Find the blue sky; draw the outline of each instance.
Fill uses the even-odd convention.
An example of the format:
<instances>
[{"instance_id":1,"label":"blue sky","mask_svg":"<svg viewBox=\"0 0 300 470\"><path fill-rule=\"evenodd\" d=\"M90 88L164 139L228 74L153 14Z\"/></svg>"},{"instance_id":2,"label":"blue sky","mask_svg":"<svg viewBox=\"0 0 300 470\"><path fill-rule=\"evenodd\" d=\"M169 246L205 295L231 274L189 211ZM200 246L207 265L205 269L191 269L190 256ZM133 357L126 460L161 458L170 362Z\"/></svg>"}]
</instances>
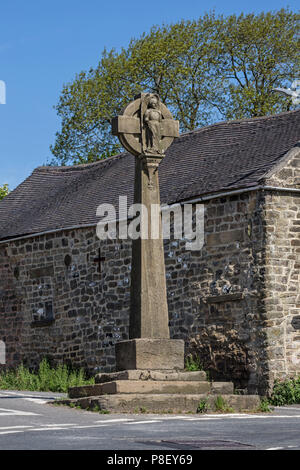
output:
<instances>
[{"instance_id":1,"label":"blue sky","mask_svg":"<svg viewBox=\"0 0 300 470\"><path fill-rule=\"evenodd\" d=\"M76 73L97 65L103 49L126 47L132 37L138 37L153 25L197 18L205 12L213 9L218 13L228 14L246 12L256 12L275 10L288 6L295 12L298 8L298 2L290 0L286 3L279 0L272 0L245 2L230 0L226 2L220 0L202 2L194 0L108 0L25 0L13 0L0 3L0 79L6 83L6 105L0 104L0 185L8 183L12 190L32 173L35 167L45 164L51 154L49 147L55 141L55 133L60 127L60 122L53 107L57 103L64 83L71 82Z\"/></svg>"}]
</instances>

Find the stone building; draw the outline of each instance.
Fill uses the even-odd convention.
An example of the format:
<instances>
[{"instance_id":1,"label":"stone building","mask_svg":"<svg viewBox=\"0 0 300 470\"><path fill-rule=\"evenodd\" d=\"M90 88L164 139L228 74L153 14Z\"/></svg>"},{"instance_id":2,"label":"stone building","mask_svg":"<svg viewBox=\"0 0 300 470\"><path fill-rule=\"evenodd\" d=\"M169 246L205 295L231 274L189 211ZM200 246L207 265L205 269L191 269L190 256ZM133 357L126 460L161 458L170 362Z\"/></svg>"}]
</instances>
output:
<instances>
[{"instance_id":1,"label":"stone building","mask_svg":"<svg viewBox=\"0 0 300 470\"><path fill-rule=\"evenodd\" d=\"M204 245L200 251L188 251L185 238L165 240L166 274L171 338L184 338L187 352L198 358L214 379L233 380L238 388L247 388L249 393L265 393L276 378L290 376L300 372L300 174L300 110L273 116L217 124L184 134L173 143L159 169L162 203L205 204ZM22 361L30 366L36 366L43 357L84 367L91 372L113 370L115 365L114 343L128 338L131 249L130 240L99 240L96 234L96 224L100 221L95 212L99 204L112 203L117 209L119 195L128 196L128 206L133 200L134 158L125 152L117 156L91 164L69 167L40 167L0 203L0 340L5 342L7 366L14 366Z\"/></svg>"}]
</instances>

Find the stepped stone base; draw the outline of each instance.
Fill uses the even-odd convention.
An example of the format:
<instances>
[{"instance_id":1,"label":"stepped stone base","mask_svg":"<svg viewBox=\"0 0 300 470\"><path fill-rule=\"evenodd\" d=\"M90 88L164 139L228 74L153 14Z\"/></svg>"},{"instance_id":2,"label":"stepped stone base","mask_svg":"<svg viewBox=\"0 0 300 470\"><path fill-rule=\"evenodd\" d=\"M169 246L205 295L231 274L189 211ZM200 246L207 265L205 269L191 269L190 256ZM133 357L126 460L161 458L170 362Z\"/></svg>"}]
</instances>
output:
<instances>
[{"instance_id":1,"label":"stepped stone base","mask_svg":"<svg viewBox=\"0 0 300 470\"><path fill-rule=\"evenodd\" d=\"M205 372L201 371L190 372L169 370L144 370L127 370L110 373L97 374L96 379L96 385L69 388L69 399L59 401L60 404L74 404L87 409L97 409L114 413L137 413L141 412L158 413L196 413L200 402L204 399L208 406L208 411L214 411L217 396L222 396L227 406L236 411L254 411L258 409L260 402L259 396L234 395L234 387L232 382L207 382Z\"/></svg>"},{"instance_id":2,"label":"stepped stone base","mask_svg":"<svg viewBox=\"0 0 300 470\"><path fill-rule=\"evenodd\" d=\"M209 405L208 411L216 411L216 395L198 394L139 394L134 393L130 394L103 395L96 397L87 397L70 400L62 400L58 402L61 404L68 404L72 403L86 409L91 409L95 408L113 413L171 413L197 413L197 409L202 400L206 400L207 405ZM227 406L237 412L256 411L261 403L258 395L236 395L230 394L223 397Z\"/></svg>"},{"instance_id":3,"label":"stepped stone base","mask_svg":"<svg viewBox=\"0 0 300 470\"><path fill-rule=\"evenodd\" d=\"M258 409L260 402L259 396L234 395L234 388L232 382L218 382L212 383L207 380L205 372L201 371L184 372L184 340L138 338L117 343L115 347L117 371L113 373L103 373L96 376L94 385L69 388L69 399L57 402L63 404L74 404L87 409L96 408L100 410L116 413L137 413L141 412L158 413L196 413L200 402L204 399L209 411L214 411L217 395L221 395L225 401L227 408L231 408L235 411L253 411Z\"/></svg>"},{"instance_id":4,"label":"stepped stone base","mask_svg":"<svg viewBox=\"0 0 300 470\"><path fill-rule=\"evenodd\" d=\"M181 381L175 381L133 380L115 380L117 381L108 382L89 386L73 387L69 389L69 398L76 398L92 396L97 396L105 394L189 394L201 394L205 393L220 394L229 394L233 393L233 383L221 382L213 384L207 381L189 381L185 380Z\"/></svg>"}]
</instances>

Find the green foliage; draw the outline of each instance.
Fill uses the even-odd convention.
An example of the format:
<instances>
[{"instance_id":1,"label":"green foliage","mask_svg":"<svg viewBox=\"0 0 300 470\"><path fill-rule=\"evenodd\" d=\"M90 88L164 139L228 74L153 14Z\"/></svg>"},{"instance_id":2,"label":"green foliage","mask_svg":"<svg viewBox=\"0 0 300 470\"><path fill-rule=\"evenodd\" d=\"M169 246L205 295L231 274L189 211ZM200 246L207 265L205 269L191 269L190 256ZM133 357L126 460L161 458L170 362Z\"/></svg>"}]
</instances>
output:
<instances>
[{"instance_id":1,"label":"green foliage","mask_svg":"<svg viewBox=\"0 0 300 470\"><path fill-rule=\"evenodd\" d=\"M271 396L270 395L269 402L273 405L277 406L281 406L291 404L300 404L300 375L298 377L280 381L279 380L275 381Z\"/></svg>"},{"instance_id":2,"label":"green foliage","mask_svg":"<svg viewBox=\"0 0 300 470\"><path fill-rule=\"evenodd\" d=\"M81 368L79 371L71 370L65 365L59 365L55 368L51 367L46 359L43 359L39 366L37 373L32 372L22 364L15 370L4 371L0 373L0 389L24 390L37 391L67 392L69 387L93 384L95 379L87 379L83 370Z\"/></svg>"},{"instance_id":3,"label":"green foliage","mask_svg":"<svg viewBox=\"0 0 300 470\"><path fill-rule=\"evenodd\" d=\"M78 74L72 82L64 86L56 110L62 121L61 131L56 134L56 142L51 148L54 157L51 164L78 164L94 161L114 154L121 150L118 140L111 135L110 120L140 91L158 92L163 102L171 109L175 118L180 121L181 131L186 131L224 119L236 119L273 114L294 108L288 97L271 92L272 88L289 85L299 76L299 15L286 8L276 12L222 16L212 12L192 21L183 21L173 24L152 27L148 34L144 33L141 37L132 39L127 48L120 51L104 51L97 67Z\"/></svg>"},{"instance_id":4,"label":"green foliage","mask_svg":"<svg viewBox=\"0 0 300 470\"><path fill-rule=\"evenodd\" d=\"M229 105L224 107L226 119L238 119L246 117L269 115L288 110L292 108L291 100L272 92L272 88L277 87L280 82L283 86L291 83L299 74L299 14L293 13L287 9L283 9L275 13L269 12L257 15L251 14L242 14L238 17L230 16L225 23L220 38L222 45L219 52L224 58L224 64L223 75L227 82L225 86L226 93L230 98Z\"/></svg>"},{"instance_id":5,"label":"green foliage","mask_svg":"<svg viewBox=\"0 0 300 470\"><path fill-rule=\"evenodd\" d=\"M185 370L190 371L202 371L203 369L203 367L200 361L200 359L198 356L195 360L193 357L194 356L187 356L185 364Z\"/></svg>"},{"instance_id":6,"label":"green foliage","mask_svg":"<svg viewBox=\"0 0 300 470\"><path fill-rule=\"evenodd\" d=\"M271 412L272 410L271 411L269 400L267 398L263 398L262 400L261 398L260 405L258 411L263 412Z\"/></svg>"},{"instance_id":7,"label":"green foliage","mask_svg":"<svg viewBox=\"0 0 300 470\"><path fill-rule=\"evenodd\" d=\"M206 399L203 399L199 401L198 406L196 412L199 413L203 413L207 412L210 407L210 405L208 403Z\"/></svg>"},{"instance_id":8,"label":"green foliage","mask_svg":"<svg viewBox=\"0 0 300 470\"><path fill-rule=\"evenodd\" d=\"M8 184L4 184L3 186L0 186L0 200L1 200L6 196L8 195L9 191Z\"/></svg>"},{"instance_id":9,"label":"green foliage","mask_svg":"<svg viewBox=\"0 0 300 470\"><path fill-rule=\"evenodd\" d=\"M222 396L217 396L217 397L215 401L215 407L216 411L223 412L230 412L228 413L234 412L234 409L227 404L227 403Z\"/></svg>"}]
</instances>

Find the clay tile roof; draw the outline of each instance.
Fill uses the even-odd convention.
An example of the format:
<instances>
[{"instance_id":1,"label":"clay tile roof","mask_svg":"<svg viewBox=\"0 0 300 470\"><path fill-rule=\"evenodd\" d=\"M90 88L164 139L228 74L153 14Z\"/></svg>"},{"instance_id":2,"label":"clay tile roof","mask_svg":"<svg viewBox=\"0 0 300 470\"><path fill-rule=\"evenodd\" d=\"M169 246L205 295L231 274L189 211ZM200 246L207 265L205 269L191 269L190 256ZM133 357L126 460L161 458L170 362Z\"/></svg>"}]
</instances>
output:
<instances>
[{"instance_id":1,"label":"clay tile roof","mask_svg":"<svg viewBox=\"0 0 300 470\"><path fill-rule=\"evenodd\" d=\"M272 116L220 123L183 134L173 142L159 168L161 201L169 204L207 194L251 187L260 183L265 175L300 139L300 110ZM60 167L39 167L19 186L0 202L0 240L35 233L76 226L95 224L99 221L96 211L98 204L111 203L118 207L118 195L128 195L128 205L133 202L134 168L134 157L125 152L114 157L91 164Z\"/></svg>"}]
</instances>

